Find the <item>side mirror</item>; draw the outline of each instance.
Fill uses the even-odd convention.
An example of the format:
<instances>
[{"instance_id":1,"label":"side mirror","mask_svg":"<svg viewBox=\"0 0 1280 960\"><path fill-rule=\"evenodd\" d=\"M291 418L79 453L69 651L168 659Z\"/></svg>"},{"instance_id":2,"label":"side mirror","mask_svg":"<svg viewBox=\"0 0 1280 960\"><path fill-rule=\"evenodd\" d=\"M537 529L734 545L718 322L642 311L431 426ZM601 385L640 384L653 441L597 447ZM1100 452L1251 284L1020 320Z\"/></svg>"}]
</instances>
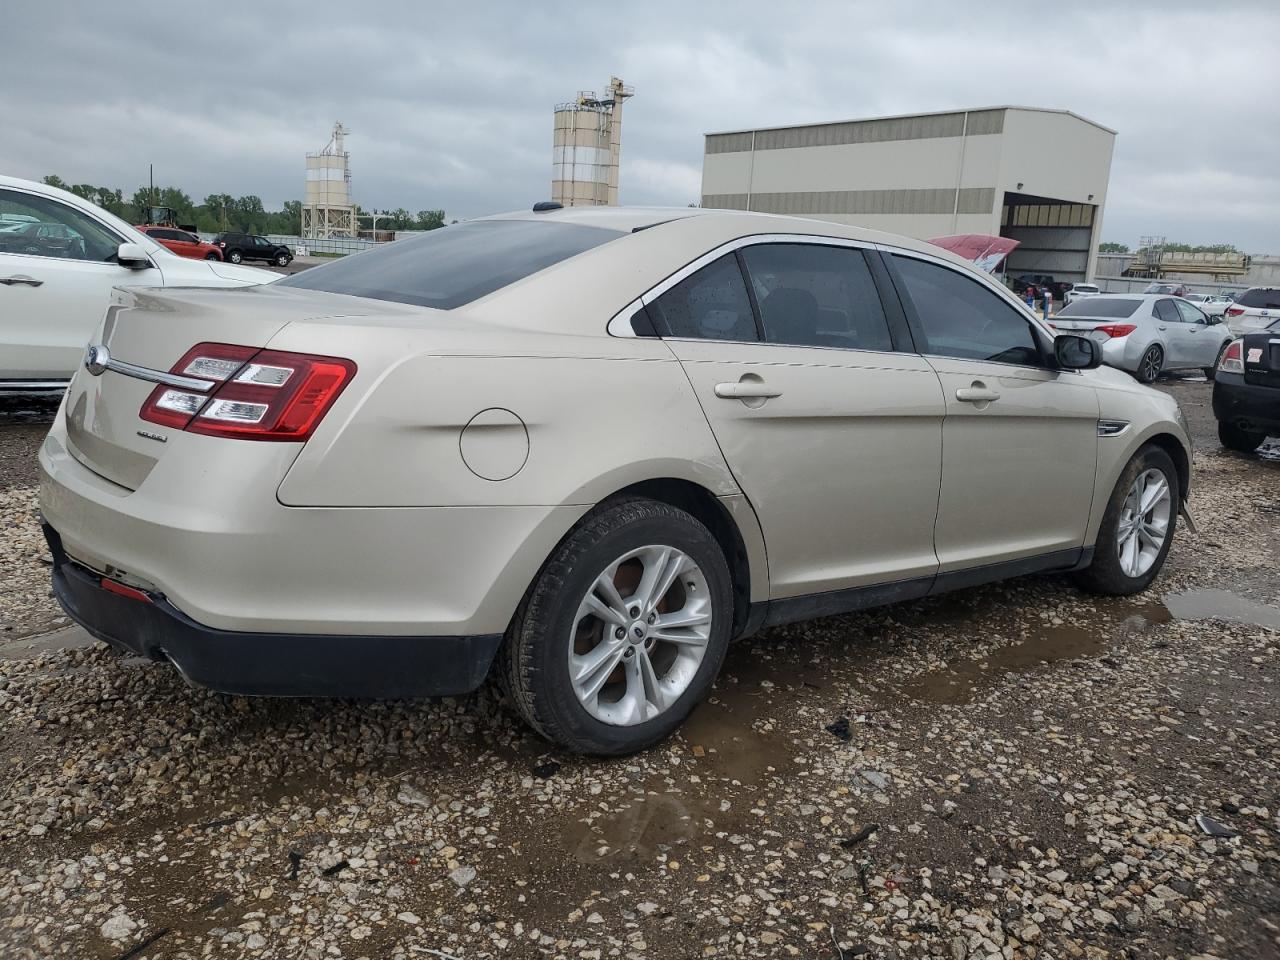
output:
<instances>
[{"instance_id":1,"label":"side mirror","mask_svg":"<svg viewBox=\"0 0 1280 960\"><path fill-rule=\"evenodd\" d=\"M149 256L146 251L141 245L133 243L121 243L117 250L117 262L123 267L135 270L149 268L153 266Z\"/></svg>"},{"instance_id":2,"label":"side mirror","mask_svg":"<svg viewBox=\"0 0 1280 960\"><path fill-rule=\"evenodd\" d=\"M1054 340L1054 352L1058 367L1062 369L1092 369L1100 366L1102 358L1101 348L1095 341L1082 337L1069 334L1058 334Z\"/></svg>"}]
</instances>

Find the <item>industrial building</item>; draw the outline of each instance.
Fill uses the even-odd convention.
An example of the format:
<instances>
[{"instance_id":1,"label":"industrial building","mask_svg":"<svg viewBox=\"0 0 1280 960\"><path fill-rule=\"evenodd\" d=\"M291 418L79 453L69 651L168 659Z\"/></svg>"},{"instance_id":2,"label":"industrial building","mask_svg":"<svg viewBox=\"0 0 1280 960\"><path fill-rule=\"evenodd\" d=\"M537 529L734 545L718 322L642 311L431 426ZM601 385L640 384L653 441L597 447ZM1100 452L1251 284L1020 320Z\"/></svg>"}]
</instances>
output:
<instances>
[{"instance_id":1,"label":"industrial building","mask_svg":"<svg viewBox=\"0 0 1280 960\"><path fill-rule=\"evenodd\" d=\"M356 206L351 199L350 185L351 181L350 156L344 147L344 138L348 130L339 122L334 126L330 141L320 152L306 154L306 172L305 193L301 211L301 229L303 238L311 239L352 238L357 236Z\"/></svg>"},{"instance_id":2,"label":"industrial building","mask_svg":"<svg viewBox=\"0 0 1280 960\"><path fill-rule=\"evenodd\" d=\"M1062 281L1082 281L1093 277L1116 132L1068 111L1010 106L706 134L702 186L702 206L805 216L868 227L923 239L960 234L1003 235L1021 242L1006 263L1007 274L1049 274Z\"/></svg>"},{"instance_id":3,"label":"industrial building","mask_svg":"<svg viewBox=\"0 0 1280 960\"><path fill-rule=\"evenodd\" d=\"M591 91L580 91L575 101L559 104L554 110L552 200L566 206L599 205L618 205L618 195L622 108L624 101L634 95L634 89L615 77L610 79L607 96L602 98Z\"/></svg>"}]
</instances>

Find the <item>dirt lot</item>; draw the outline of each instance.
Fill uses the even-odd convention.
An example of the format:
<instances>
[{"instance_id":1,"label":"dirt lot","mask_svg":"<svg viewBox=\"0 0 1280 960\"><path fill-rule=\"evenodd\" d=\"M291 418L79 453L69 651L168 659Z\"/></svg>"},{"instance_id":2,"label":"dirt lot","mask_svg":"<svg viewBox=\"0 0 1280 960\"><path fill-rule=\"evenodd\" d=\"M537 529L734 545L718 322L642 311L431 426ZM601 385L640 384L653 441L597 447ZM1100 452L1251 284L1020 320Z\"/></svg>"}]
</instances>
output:
<instances>
[{"instance_id":1,"label":"dirt lot","mask_svg":"<svg viewBox=\"0 0 1280 960\"><path fill-rule=\"evenodd\" d=\"M222 697L186 687L171 669L114 654L58 626L34 521L33 454L41 433L40 411L0 410L0 629L0 670L0 955L37 958L354 957L378 958L795 956L833 960L856 957L1280 957L1280 502L1280 463L1219 451L1204 382L1165 383L1180 399L1197 434L1192 503L1200 534L1181 531L1165 571L1147 597L1099 601L1058 578L1035 578L767 632L736 646L714 694L676 739L639 757L605 763L562 755L527 733L494 692L431 704L265 701Z\"/></svg>"}]
</instances>

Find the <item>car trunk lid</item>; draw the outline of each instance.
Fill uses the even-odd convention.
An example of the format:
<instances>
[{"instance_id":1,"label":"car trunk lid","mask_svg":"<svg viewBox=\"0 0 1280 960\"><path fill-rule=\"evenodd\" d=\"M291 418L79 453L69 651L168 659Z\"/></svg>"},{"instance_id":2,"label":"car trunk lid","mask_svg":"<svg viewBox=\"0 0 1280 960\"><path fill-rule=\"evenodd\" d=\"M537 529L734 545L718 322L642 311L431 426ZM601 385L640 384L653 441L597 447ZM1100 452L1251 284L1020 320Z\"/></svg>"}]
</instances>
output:
<instances>
[{"instance_id":1,"label":"car trunk lid","mask_svg":"<svg viewBox=\"0 0 1280 960\"><path fill-rule=\"evenodd\" d=\"M137 489L163 455L172 429L145 421L139 415L143 405L161 378L197 343L212 342L264 348L272 337L291 322L343 313L341 307L354 305L350 298L263 286L217 290L192 288L113 290L113 302L90 344L105 349L109 366L102 368L103 354L98 350L92 370L83 364L71 380L64 406L69 451L82 465L127 490Z\"/></svg>"},{"instance_id":2,"label":"car trunk lid","mask_svg":"<svg viewBox=\"0 0 1280 960\"><path fill-rule=\"evenodd\" d=\"M1243 337L1243 359L1246 383L1254 385L1280 388L1280 333L1268 332L1248 334Z\"/></svg>"}]
</instances>

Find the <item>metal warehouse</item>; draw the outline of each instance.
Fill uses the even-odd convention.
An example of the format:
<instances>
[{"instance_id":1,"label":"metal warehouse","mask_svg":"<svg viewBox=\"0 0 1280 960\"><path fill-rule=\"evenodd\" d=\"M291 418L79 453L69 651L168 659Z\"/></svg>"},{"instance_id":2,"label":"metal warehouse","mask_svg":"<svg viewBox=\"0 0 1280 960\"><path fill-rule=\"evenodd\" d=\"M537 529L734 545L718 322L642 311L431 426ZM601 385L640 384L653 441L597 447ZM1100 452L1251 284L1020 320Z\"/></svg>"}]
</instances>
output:
<instances>
[{"instance_id":1,"label":"metal warehouse","mask_svg":"<svg viewBox=\"0 0 1280 960\"><path fill-rule=\"evenodd\" d=\"M805 216L874 228L918 238L971 233L1011 237L1022 244L1010 255L1006 272L1048 274L1065 281L1082 281L1093 276L1116 132L1069 111L1011 106L706 134L702 186L702 206Z\"/></svg>"}]
</instances>

